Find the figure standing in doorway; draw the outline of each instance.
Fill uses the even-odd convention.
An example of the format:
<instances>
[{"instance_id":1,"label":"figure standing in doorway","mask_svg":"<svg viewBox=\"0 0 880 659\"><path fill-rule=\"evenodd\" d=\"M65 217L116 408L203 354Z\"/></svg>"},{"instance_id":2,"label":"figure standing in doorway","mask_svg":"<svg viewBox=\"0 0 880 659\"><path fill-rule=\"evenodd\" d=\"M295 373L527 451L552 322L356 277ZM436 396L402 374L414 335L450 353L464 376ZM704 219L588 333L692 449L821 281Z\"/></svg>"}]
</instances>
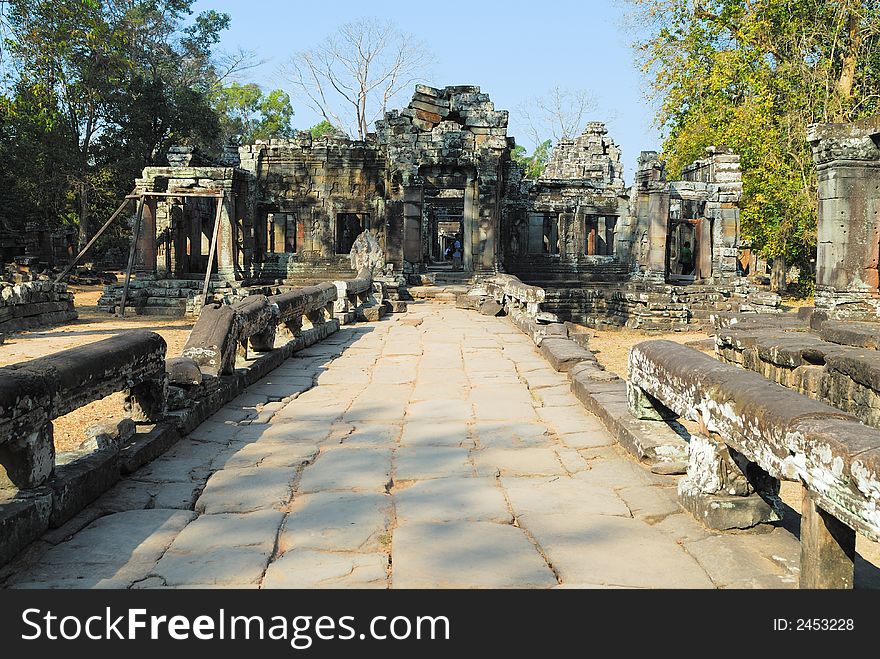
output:
<instances>
[{"instance_id":1,"label":"figure standing in doorway","mask_svg":"<svg viewBox=\"0 0 880 659\"><path fill-rule=\"evenodd\" d=\"M457 234L453 246L453 270L462 270L462 247L460 239Z\"/></svg>"},{"instance_id":2,"label":"figure standing in doorway","mask_svg":"<svg viewBox=\"0 0 880 659\"><path fill-rule=\"evenodd\" d=\"M683 275L690 275L693 271L693 253L691 249L689 241L685 241L679 252L679 258L678 258L680 269L680 273Z\"/></svg>"}]
</instances>

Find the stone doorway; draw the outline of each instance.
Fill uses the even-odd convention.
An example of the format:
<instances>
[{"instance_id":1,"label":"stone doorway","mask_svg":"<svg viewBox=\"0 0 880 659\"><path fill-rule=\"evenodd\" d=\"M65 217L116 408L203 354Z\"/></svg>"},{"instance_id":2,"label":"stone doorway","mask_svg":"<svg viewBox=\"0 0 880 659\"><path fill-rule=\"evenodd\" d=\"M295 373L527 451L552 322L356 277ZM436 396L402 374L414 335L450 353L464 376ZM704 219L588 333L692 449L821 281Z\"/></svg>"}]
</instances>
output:
<instances>
[{"instance_id":1,"label":"stone doorway","mask_svg":"<svg viewBox=\"0 0 880 659\"><path fill-rule=\"evenodd\" d=\"M171 272L176 277L184 279L203 277L208 265L211 241L214 233L214 224L216 220L218 199L203 198L195 197L172 197L168 209L169 223L164 227L158 222L157 260L160 271ZM210 263L211 273L217 273L217 258Z\"/></svg>"},{"instance_id":2,"label":"stone doorway","mask_svg":"<svg viewBox=\"0 0 880 659\"><path fill-rule=\"evenodd\" d=\"M419 171L423 180L422 199L422 262L427 270L453 270L453 259L451 255L447 257L447 248L453 248L457 240L461 244L461 270L471 271L473 267L468 246L473 223L474 211L473 176L461 168L435 167L424 167Z\"/></svg>"}]
</instances>

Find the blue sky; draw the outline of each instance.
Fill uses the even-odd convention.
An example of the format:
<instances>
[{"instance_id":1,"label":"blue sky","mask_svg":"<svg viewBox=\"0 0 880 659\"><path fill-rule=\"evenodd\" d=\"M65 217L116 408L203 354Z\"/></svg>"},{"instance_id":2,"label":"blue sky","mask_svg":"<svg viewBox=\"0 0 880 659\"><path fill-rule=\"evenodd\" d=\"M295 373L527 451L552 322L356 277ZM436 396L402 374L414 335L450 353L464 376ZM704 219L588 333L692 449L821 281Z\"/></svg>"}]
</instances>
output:
<instances>
[{"instance_id":1,"label":"blue sky","mask_svg":"<svg viewBox=\"0 0 880 659\"><path fill-rule=\"evenodd\" d=\"M267 89L292 89L276 70L293 53L316 45L345 21L366 16L392 21L403 31L411 33L427 45L435 57L428 75L428 84L435 86L474 84L490 95L497 109L511 110L509 133L527 147L533 146L518 124L515 109L520 103L553 87L589 89L600 106L589 118L606 121L610 134L622 148L626 182L631 185L638 151L659 148L660 135L653 125L653 112L643 93L645 83L633 59L629 44L633 37L622 28L625 5L617 1L534 0L527 2L496 0L391 1L387 0L304 2L297 0L197 0L194 10L214 9L231 14L231 28L224 34L220 47L227 51L240 47L255 51L266 63L244 75ZM321 119L294 98L296 128L307 128Z\"/></svg>"}]
</instances>

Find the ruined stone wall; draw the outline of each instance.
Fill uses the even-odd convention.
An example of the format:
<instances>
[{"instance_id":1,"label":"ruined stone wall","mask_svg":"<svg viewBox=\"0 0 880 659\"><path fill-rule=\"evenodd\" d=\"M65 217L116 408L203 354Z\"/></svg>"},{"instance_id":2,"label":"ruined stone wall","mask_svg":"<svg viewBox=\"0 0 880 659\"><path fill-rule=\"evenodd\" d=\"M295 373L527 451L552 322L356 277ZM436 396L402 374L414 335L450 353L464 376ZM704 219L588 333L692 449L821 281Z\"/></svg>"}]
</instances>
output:
<instances>
[{"instance_id":1,"label":"ruined stone wall","mask_svg":"<svg viewBox=\"0 0 880 659\"><path fill-rule=\"evenodd\" d=\"M61 283L55 284L49 281L37 281L13 283L0 280L0 334L70 321L78 318L74 306L73 295L67 288L67 284Z\"/></svg>"},{"instance_id":2,"label":"ruined stone wall","mask_svg":"<svg viewBox=\"0 0 880 659\"><path fill-rule=\"evenodd\" d=\"M462 191L463 221L463 269L481 273L494 273L498 265L504 161L510 157L507 136L508 112L496 110L488 95L481 92L478 86L451 86L440 89L417 84L412 101L404 110L388 112L376 125L378 141L386 155L388 190L388 242L386 246L386 259L407 274L422 271L427 264L424 249L431 195L437 190L452 189Z\"/></svg>"},{"instance_id":3,"label":"ruined stone wall","mask_svg":"<svg viewBox=\"0 0 880 659\"><path fill-rule=\"evenodd\" d=\"M694 220L697 261L694 265L694 283L729 285L729 280L737 276L737 260L739 244L739 204L742 194L742 181L739 156L726 149L709 147L705 157L685 167L680 181L667 181L664 164L654 152L641 152L635 185L630 196L631 237L637 268L636 278L644 281L669 282L671 273L667 261L670 232L678 220Z\"/></svg>"},{"instance_id":4,"label":"ruined stone wall","mask_svg":"<svg viewBox=\"0 0 880 659\"><path fill-rule=\"evenodd\" d=\"M611 329L623 327L648 331L671 331L704 329L711 326L711 317L720 313L775 313L780 311L778 296L753 292L745 279L739 279L729 287L710 285L677 286L636 281L624 283L592 283L584 286L547 288L544 308L562 319L600 329Z\"/></svg>"},{"instance_id":5,"label":"ruined stone wall","mask_svg":"<svg viewBox=\"0 0 880 659\"><path fill-rule=\"evenodd\" d=\"M347 262L349 252L338 252L342 232L351 230L339 218L340 214L355 214L361 218L364 226L376 232L381 244L385 243L385 158L375 141L361 142L330 134L314 140L308 132L300 132L294 139L259 142L239 148L240 168L248 173L250 184L242 202L246 215L252 217L254 249L253 277L259 281L288 280L307 274L324 279L340 274L351 275ZM356 235L347 237L352 242Z\"/></svg>"},{"instance_id":6,"label":"ruined stone wall","mask_svg":"<svg viewBox=\"0 0 880 659\"><path fill-rule=\"evenodd\" d=\"M505 266L511 273L534 279L537 272L542 282L556 280L563 281L620 280L626 278L629 265L622 270L614 265L629 262L631 240L627 231L629 224L626 220L628 202L624 186L620 151L601 122L590 122L582 135L575 139L558 141L542 176L537 181L523 180L520 171L511 176L505 194ZM537 250L534 233L538 231L537 216L544 216L553 228L546 238L543 254Z\"/></svg>"}]
</instances>

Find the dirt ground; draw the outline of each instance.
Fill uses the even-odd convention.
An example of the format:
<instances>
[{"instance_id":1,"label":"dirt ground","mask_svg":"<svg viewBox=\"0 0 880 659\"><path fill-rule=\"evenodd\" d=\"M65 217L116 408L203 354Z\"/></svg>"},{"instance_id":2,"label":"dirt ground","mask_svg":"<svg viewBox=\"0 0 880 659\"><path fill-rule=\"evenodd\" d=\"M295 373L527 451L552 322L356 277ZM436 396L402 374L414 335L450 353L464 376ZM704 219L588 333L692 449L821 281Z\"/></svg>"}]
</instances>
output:
<instances>
[{"instance_id":1,"label":"dirt ground","mask_svg":"<svg viewBox=\"0 0 880 659\"><path fill-rule=\"evenodd\" d=\"M600 362L606 369L625 379L627 371L627 358L630 348L636 344L646 340L665 339L688 345L708 354L715 355L711 342L713 337L702 332L651 334L626 329L617 331L591 331L590 348ZM780 497L791 510L790 518L782 522L784 526L795 534L799 534L800 516L802 504L802 488L800 483L782 481L781 486ZM860 562L857 558L857 582L859 571L880 571L880 544L857 534L856 548L859 555L865 562Z\"/></svg>"},{"instance_id":2,"label":"dirt ground","mask_svg":"<svg viewBox=\"0 0 880 659\"><path fill-rule=\"evenodd\" d=\"M147 329L159 333L168 344L167 355L179 355L193 325L193 319L164 318L152 316L132 316L120 319L110 314L98 311L96 305L102 291L103 286L70 286L75 295L75 306L79 316L77 320L63 325L7 335L5 341L0 347L0 366L18 363L63 350L104 339L129 329ZM85 430L95 423L117 419L123 416L123 393L117 393L83 407L53 421L56 452L75 450L86 437Z\"/></svg>"},{"instance_id":3,"label":"dirt ground","mask_svg":"<svg viewBox=\"0 0 880 659\"><path fill-rule=\"evenodd\" d=\"M625 379L627 375L627 361L630 348L634 345L644 341L664 339L683 344L691 344L695 348L713 355L715 350L708 342L712 340L711 336L701 332L690 332L648 333L627 329L607 331L592 331L589 347L606 370L610 371Z\"/></svg>"}]
</instances>

